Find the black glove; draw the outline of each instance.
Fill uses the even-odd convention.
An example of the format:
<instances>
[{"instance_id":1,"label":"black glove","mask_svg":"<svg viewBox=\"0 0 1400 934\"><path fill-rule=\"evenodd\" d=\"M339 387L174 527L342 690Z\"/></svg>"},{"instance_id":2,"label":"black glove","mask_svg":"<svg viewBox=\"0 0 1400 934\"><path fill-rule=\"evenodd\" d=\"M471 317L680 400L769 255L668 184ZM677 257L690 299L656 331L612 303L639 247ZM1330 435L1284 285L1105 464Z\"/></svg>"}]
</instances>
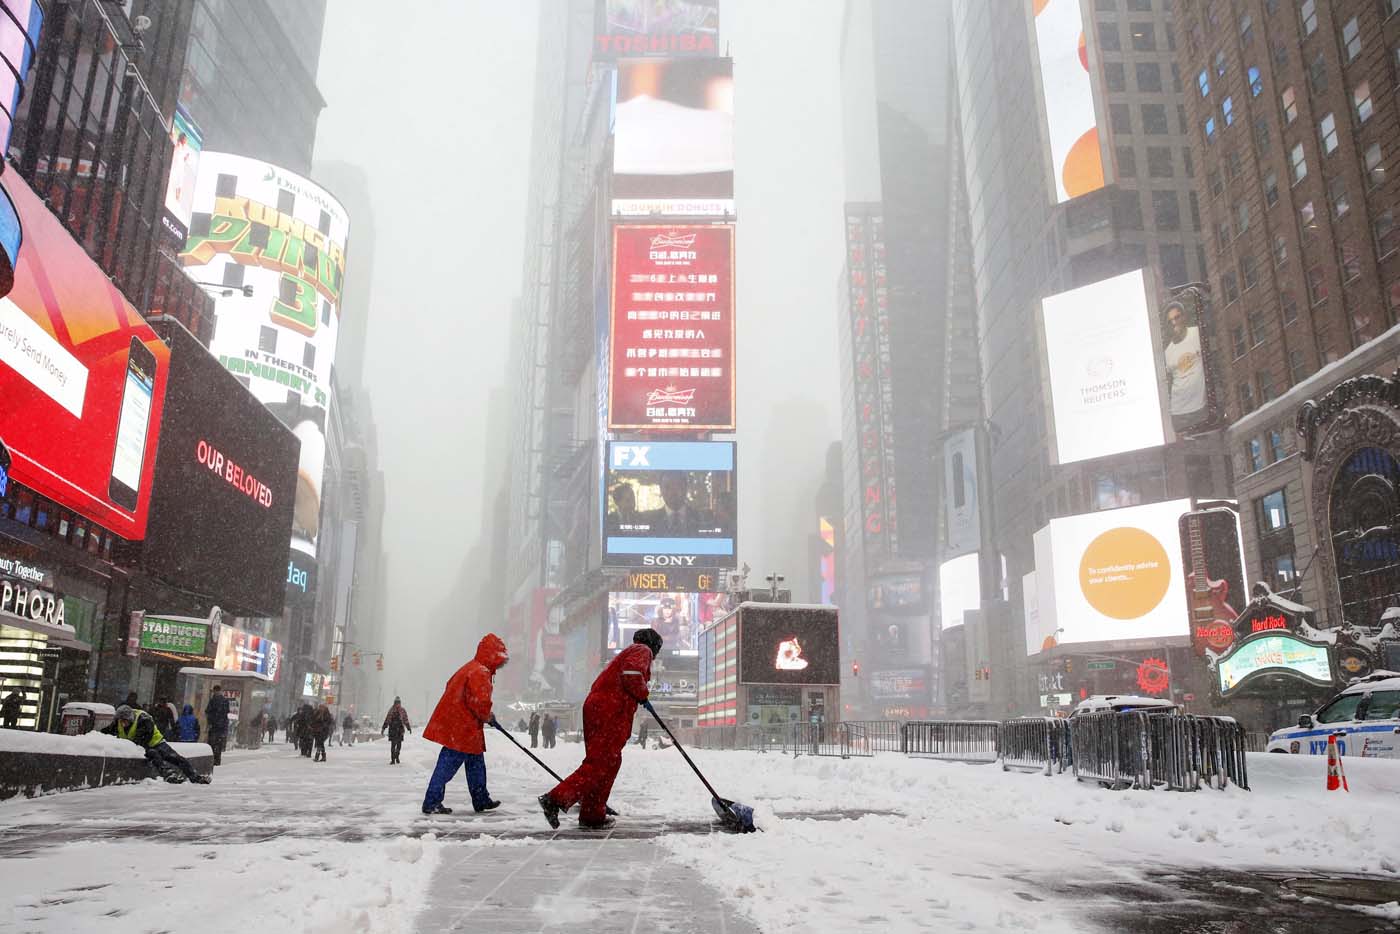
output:
<instances>
[{"instance_id":1,"label":"black glove","mask_svg":"<svg viewBox=\"0 0 1400 934\"><path fill-rule=\"evenodd\" d=\"M489 724L497 729L501 729L501 727L497 720L496 716L493 714L489 720Z\"/></svg>"},{"instance_id":2,"label":"black glove","mask_svg":"<svg viewBox=\"0 0 1400 934\"><path fill-rule=\"evenodd\" d=\"M656 714L654 708L649 699L641 701L641 704L647 711L651 713L655 716Z\"/></svg>"}]
</instances>

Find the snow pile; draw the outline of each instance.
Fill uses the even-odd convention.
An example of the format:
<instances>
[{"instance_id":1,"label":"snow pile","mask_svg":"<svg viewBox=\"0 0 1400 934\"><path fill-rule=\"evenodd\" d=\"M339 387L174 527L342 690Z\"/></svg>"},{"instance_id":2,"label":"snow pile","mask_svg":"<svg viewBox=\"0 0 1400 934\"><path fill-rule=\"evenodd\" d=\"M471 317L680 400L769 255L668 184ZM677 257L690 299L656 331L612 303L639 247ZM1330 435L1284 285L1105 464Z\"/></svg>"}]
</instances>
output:
<instances>
[{"instance_id":1,"label":"snow pile","mask_svg":"<svg viewBox=\"0 0 1400 934\"><path fill-rule=\"evenodd\" d=\"M878 925L881 930L950 929L965 924L974 929L1083 930L1082 906L1055 896L1067 881L1146 879L1151 870L1218 866L1236 870L1279 868L1353 873L1366 870L1400 871L1400 836L1376 830L1400 824L1400 762L1347 760L1351 795L1324 792L1325 761L1317 757L1250 756L1252 791L1112 792L1062 776L1025 775L976 766L882 756L862 761L701 752L698 761L723 792L756 806L764 833L748 836L668 837L663 844L767 931L842 930ZM869 815L853 821L824 821L762 814L766 806L785 813L857 809L898 809L899 815Z\"/></svg>"},{"instance_id":2,"label":"snow pile","mask_svg":"<svg viewBox=\"0 0 1400 934\"><path fill-rule=\"evenodd\" d=\"M115 758L144 758L144 752L132 742L111 735L94 732L73 736L16 730L2 730L0 734L0 754L11 753L88 756Z\"/></svg>"},{"instance_id":3,"label":"snow pile","mask_svg":"<svg viewBox=\"0 0 1400 934\"><path fill-rule=\"evenodd\" d=\"M256 844L184 846L140 841L74 844L45 848L30 858L5 861L10 929L68 931L97 930L113 934L196 928L203 934L281 929L330 934L361 932L407 933L438 856L439 844L404 838L396 841L352 843L332 841L279 840Z\"/></svg>"}]
</instances>

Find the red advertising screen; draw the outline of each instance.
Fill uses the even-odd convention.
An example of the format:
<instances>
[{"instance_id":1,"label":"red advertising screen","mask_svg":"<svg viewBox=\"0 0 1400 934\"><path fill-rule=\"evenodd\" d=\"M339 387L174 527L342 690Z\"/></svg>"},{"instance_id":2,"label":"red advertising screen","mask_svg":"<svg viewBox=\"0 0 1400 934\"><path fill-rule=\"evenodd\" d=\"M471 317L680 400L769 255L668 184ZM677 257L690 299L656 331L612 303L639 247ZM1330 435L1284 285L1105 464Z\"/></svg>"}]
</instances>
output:
<instances>
[{"instance_id":1,"label":"red advertising screen","mask_svg":"<svg viewBox=\"0 0 1400 934\"><path fill-rule=\"evenodd\" d=\"M679 429L690 431L729 431L735 429L734 310L734 229L732 225L659 226L647 225L619 225L614 230L609 426L612 430Z\"/></svg>"},{"instance_id":2,"label":"red advertising screen","mask_svg":"<svg viewBox=\"0 0 1400 934\"><path fill-rule=\"evenodd\" d=\"M152 475L168 370L169 350L16 172L4 174L3 186L14 202L25 234L11 294L0 300L0 434L12 454L11 477L129 540L145 536Z\"/></svg>"}]
</instances>

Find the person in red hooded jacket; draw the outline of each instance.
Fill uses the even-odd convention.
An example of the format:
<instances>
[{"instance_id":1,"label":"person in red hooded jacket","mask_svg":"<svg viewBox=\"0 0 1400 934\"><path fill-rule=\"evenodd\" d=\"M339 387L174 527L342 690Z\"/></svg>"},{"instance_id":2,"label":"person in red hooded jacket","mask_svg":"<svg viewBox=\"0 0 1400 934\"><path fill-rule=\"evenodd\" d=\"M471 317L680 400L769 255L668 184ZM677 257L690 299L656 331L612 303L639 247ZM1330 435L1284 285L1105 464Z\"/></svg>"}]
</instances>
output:
<instances>
[{"instance_id":1,"label":"person in red hooded jacket","mask_svg":"<svg viewBox=\"0 0 1400 934\"><path fill-rule=\"evenodd\" d=\"M580 803L579 826L586 828L607 828L615 822L606 814L607 800L621 764L622 751L629 739L638 705L647 703L652 660L660 651L663 639L653 628L638 630L633 639L633 644L616 656L603 670L593 684L583 706L583 723L585 758L580 767L553 789L537 799L551 828L559 827L558 813Z\"/></svg>"},{"instance_id":2,"label":"person in red hooded jacket","mask_svg":"<svg viewBox=\"0 0 1400 934\"><path fill-rule=\"evenodd\" d=\"M481 813L499 807L500 802L492 799L487 790L486 779L484 724L493 724L492 695L494 674L510 659L505 643L492 632L481 639L474 659L463 666L451 677L422 734L423 738L441 745L438 761L430 780L422 807L423 814L451 814L452 809L443 805L447 784L464 764L474 810Z\"/></svg>"}]
</instances>

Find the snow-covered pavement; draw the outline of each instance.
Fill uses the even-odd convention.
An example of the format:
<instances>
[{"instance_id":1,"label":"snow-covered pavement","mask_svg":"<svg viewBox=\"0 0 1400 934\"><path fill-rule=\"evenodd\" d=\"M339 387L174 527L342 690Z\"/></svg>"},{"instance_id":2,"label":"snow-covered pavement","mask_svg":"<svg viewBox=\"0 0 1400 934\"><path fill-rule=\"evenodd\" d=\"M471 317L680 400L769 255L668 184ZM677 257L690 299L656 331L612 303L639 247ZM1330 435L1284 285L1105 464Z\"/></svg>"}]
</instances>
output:
<instances>
[{"instance_id":1,"label":"snow-covered pavement","mask_svg":"<svg viewBox=\"0 0 1400 934\"><path fill-rule=\"evenodd\" d=\"M695 756L721 793L755 806L764 833L744 836L711 833L707 795L674 750L628 750L612 803L623 814L614 832L549 831L533 802L553 781L502 737L487 737L491 791L505 806L487 815L472 814L461 777L448 790L455 815L427 819L418 810L437 747L410 736L400 766L389 766L385 742L331 750L328 764L311 763L281 743L255 751L231 750L209 787L148 783L0 803L0 931L245 931L260 923L291 931L765 931L1121 930L1147 927L1131 923L1133 894L1193 902L1204 912L1265 900L1259 885L1249 897L1248 873L1272 871L1380 877L1400 885L1400 763L1349 759L1350 795L1323 791L1325 763L1316 757L1251 756L1251 792L1110 792L1063 777L1004 773L998 769L886 756L846 760L702 751ZM1335 931L1400 924L1400 904L1382 902L1338 917ZM536 751L562 773L579 763L581 745ZM1188 894L1164 872L1218 886L1219 901ZM1299 895L1289 911L1317 905Z\"/></svg>"}]
</instances>

